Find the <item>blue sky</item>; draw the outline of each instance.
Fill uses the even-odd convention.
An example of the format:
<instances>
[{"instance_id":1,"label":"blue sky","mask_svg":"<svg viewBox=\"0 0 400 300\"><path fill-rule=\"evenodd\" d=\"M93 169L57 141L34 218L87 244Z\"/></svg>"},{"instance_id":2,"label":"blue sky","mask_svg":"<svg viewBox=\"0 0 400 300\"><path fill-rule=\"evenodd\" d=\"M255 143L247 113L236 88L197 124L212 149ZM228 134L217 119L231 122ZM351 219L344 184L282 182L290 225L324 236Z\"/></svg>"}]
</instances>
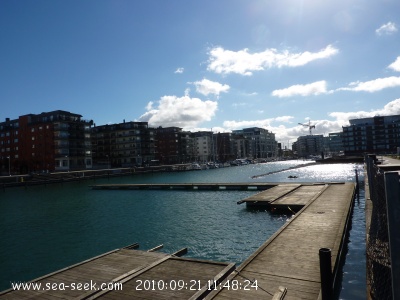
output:
<instances>
[{"instance_id":1,"label":"blue sky","mask_svg":"<svg viewBox=\"0 0 400 300\"><path fill-rule=\"evenodd\" d=\"M30 113L38 113L59 109L81 114L86 119L93 119L97 125L127 121L148 121L151 126L178 126L188 130L207 129L219 132L255 126L267 128L276 134L277 140L286 144L309 131L299 123L316 123L315 134L326 134L339 130L351 118L400 113L400 2L393 0L374 1L348 0L323 1L311 0L209 0L195 1L171 0L121 1L117 0L75 1L23 1L0 0L0 120Z\"/></svg>"}]
</instances>

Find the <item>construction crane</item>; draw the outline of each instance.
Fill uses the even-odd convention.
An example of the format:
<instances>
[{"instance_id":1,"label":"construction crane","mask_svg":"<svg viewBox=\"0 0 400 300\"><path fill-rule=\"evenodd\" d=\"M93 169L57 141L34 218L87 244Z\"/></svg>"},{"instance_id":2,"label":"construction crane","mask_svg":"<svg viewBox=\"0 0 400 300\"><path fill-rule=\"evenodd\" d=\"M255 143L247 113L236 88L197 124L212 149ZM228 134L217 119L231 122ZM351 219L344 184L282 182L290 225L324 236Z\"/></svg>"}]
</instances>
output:
<instances>
[{"instance_id":1,"label":"construction crane","mask_svg":"<svg viewBox=\"0 0 400 300\"><path fill-rule=\"evenodd\" d=\"M299 123L297 124L301 125L305 127L308 127L309 129L310 135L312 135L312 129L315 129L315 124L313 125L311 125L311 121L309 120L308 124Z\"/></svg>"}]
</instances>

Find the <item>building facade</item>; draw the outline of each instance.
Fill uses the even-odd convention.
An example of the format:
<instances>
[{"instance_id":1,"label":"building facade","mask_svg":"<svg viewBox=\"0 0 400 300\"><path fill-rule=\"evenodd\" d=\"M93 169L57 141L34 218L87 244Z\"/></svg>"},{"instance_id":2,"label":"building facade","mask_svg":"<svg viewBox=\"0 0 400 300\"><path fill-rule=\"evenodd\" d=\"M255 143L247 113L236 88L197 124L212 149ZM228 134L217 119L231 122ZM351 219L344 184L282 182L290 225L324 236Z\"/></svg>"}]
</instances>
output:
<instances>
[{"instance_id":1,"label":"building facade","mask_svg":"<svg viewBox=\"0 0 400 300\"><path fill-rule=\"evenodd\" d=\"M249 141L248 144L248 150L250 158L255 159L269 159L277 157L277 143L275 139L275 134L265 129L256 127L251 128L245 128L241 130L234 130L231 134L242 136Z\"/></svg>"},{"instance_id":2,"label":"building facade","mask_svg":"<svg viewBox=\"0 0 400 300\"><path fill-rule=\"evenodd\" d=\"M90 139L90 130L93 123L92 121L83 120L81 115L68 112L66 111L58 110L56 111L46 112L39 114L30 114L21 116L17 119L13 120L7 118L5 122L0 123L0 160L1 161L3 174L8 162L9 173L14 173L19 174L24 173L44 171L63 171L87 169L92 168L92 157Z\"/></svg>"},{"instance_id":3,"label":"building facade","mask_svg":"<svg viewBox=\"0 0 400 300\"><path fill-rule=\"evenodd\" d=\"M92 134L93 162L96 169L140 166L145 164L149 164L152 160L155 160L156 153L155 142L155 128L149 128L147 122L124 122L122 123L97 126L92 128Z\"/></svg>"},{"instance_id":4,"label":"building facade","mask_svg":"<svg viewBox=\"0 0 400 300\"><path fill-rule=\"evenodd\" d=\"M325 144L326 149L326 153L328 153L334 156L339 154L344 153L343 138L343 132L338 132L334 133L329 133L327 140Z\"/></svg>"},{"instance_id":5,"label":"building facade","mask_svg":"<svg viewBox=\"0 0 400 300\"><path fill-rule=\"evenodd\" d=\"M213 141L213 133L210 131L200 131L198 132L194 132L195 157L197 162L202 162L202 163L215 160L215 155Z\"/></svg>"},{"instance_id":6,"label":"building facade","mask_svg":"<svg viewBox=\"0 0 400 300\"><path fill-rule=\"evenodd\" d=\"M182 128L174 127L169 127L165 128L159 127L155 130L156 136L156 140L157 154L156 159L162 164L166 164L168 165L181 163L182 158L181 140L181 136Z\"/></svg>"},{"instance_id":7,"label":"building facade","mask_svg":"<svg viewBox=\"0 0 400 300\"><path fill-rule=\"evenodd\" d=\"M195 137L193 133L189 131L184 131L180 132L180 142L181 142L180 146L180 150L182 163L188 163L196 161L196 148L195 150L196 145L195 141Z\"/></svg>"},{"instance_id":8,"label":"building facade","mask_svg":"<svg viewBox=\"0 0 400 300\"><path fill-rule=\"evenodd\" d=\"M379 154L390 153L396 153L399 146L400 148L400 115L392 115L390 116L377 116L368 118L354 119L350 120L350 125L343 127L343 142L344 150L346 155L359 155L365 153L375 153Z\"/></svg>"},{"instance_id":9,"label":"building facade","mask_svg":"<svg viewBox=\"0 0 400 300\"><path fill-rule=\"evenodd\" d=\"M233 145L232 134L230 133L216 133L218 134L213 134L213 140L215 155L215 160L221 162L225 162L236 159L235 155L233 153Z\"/></svg>"},{"instance_id":10,"label":"building facade","mask_svg":"<svg viewBox=\"0 0 400 300\"><path fill-rule=\"evenodd\" d=\"M296 149L298 157L320 156L324 151L324 139L323 135L305 135L307 136L302 136L298 137L297 141L294 147L292 147Z\"/></svg>"}]
</instances>

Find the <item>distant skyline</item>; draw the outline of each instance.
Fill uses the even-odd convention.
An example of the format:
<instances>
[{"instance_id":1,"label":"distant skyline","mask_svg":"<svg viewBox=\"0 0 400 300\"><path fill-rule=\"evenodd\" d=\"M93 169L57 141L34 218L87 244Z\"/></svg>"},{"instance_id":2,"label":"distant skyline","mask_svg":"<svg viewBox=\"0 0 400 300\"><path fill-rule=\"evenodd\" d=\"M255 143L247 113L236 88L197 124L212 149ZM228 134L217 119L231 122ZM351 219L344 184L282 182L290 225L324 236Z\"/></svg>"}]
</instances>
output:
<instances>
[{"instance_id":1,"label":"distant skyline","mask_svg":"<svg viewBox=\"0 0 400 300\"><path fill-rule=\"evenodd\" d=\"M274 132L278 141L285 146L294 142L298 136L308 134L308 128L297 123L315 123L314 135L340 131L353 118L400 114L400 2L393 0L373 1L349 0L324 1L266 0L217 0L190 1L174 0L122 1L118 0L58 1L45 0L27 1L1 0L0 5L0 121L30 113L37 114L58 109L80 114L86 119L92 119L99 125L129 121L148 121L150 126L177 126L191 131L210 130L222 132L249 127L262 127Z\"/></svg>"}]
</instances>

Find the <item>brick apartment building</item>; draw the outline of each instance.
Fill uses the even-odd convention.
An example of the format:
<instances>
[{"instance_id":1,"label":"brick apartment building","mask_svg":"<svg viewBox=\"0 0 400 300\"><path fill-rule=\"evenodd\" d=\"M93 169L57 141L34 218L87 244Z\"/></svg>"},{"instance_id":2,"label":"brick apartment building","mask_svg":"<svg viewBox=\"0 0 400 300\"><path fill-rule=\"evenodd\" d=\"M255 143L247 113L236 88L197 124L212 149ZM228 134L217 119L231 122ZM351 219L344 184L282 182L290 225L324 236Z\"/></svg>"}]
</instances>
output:
<instances>
[{"instance_id":1,"label":"brick apartment building","mask_svg":"<svg viewBox=\"0 0 400 300\"><path fill-rule=\"evenodd\" d=\"M93 122L91 121L83 120L81 115L59 110L37 114L30 114L19 116L18 119L11 120L7 117L5 121L0 123L0 169L3 174L7 174L49 171L63 171L85 169L90 169L92 165L90 138L90 129Z\"/></svg>"}]
</instances>

